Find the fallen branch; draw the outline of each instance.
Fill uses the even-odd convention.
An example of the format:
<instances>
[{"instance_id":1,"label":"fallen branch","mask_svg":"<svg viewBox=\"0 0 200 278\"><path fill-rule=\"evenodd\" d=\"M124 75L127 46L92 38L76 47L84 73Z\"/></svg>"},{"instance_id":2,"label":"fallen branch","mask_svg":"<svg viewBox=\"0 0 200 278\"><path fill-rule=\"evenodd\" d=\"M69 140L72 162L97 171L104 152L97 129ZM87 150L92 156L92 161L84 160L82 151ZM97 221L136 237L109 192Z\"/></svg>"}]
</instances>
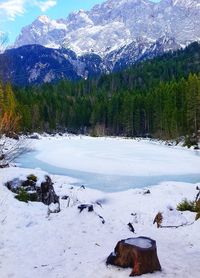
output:
<instances>
[{"instance_id":1,"label":"fallen branch","mask_svg":"<svg viewBox=\"0 0 200 278\"><path fill-rule=\"evenodd\" d=\"M193 222L179 225L175 226L163 226L161 224L159 228L177 228L186 226L190 226L196 222L194 220Z\"/></svg>"}]
</instances>

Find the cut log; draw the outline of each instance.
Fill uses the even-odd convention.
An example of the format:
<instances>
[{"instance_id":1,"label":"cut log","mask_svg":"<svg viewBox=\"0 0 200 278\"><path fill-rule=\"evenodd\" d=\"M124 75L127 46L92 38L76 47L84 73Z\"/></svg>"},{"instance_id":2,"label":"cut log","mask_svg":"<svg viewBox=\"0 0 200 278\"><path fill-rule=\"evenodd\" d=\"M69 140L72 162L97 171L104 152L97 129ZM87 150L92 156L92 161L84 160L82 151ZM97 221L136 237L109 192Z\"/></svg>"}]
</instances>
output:
<instances>
[{"instance_id":1,"label":"cut log","mask_svg":"<svg viewBox=\"0 0 200 278\"><path fill-rule=\"evenodd\" d=\"M113 253L107 258L106 264L109 264L125 268L129 267L133 268L131 273L130 276L137 276L148 273L152 273L155 271L161 271L161 267L160 263L158 259L157 252L156 241L146 237L139 237L135 238L129 238L118 242Z\"/></svg>"}]
</instances>

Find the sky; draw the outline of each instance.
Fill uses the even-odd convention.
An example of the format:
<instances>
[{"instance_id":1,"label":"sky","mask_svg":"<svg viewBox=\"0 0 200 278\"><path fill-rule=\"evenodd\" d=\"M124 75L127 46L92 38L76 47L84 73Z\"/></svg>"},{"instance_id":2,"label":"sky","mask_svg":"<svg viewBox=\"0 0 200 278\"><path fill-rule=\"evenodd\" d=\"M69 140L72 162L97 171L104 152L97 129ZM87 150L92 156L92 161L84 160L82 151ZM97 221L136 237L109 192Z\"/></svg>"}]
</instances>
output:
<instances>
[{"instance_id":1,"label":"sky","mask_svg":"<svg viewBox=\"0 0 200 278\"><path fill-rule=\"evenodd\" d=\"M19 33L24 26L28 25L34 21L39 15L44 14L49 16L50 18L55 19L62 18L66 18L70 12L76 11L81 9L88 10L92 8L95 4L99 4L106 1L104 0L0 0L0 35L2 32L7 34L9 44L12 44ZM159 2L159 0L150 0L153 2Z\"/></svg>"}]
</instances>

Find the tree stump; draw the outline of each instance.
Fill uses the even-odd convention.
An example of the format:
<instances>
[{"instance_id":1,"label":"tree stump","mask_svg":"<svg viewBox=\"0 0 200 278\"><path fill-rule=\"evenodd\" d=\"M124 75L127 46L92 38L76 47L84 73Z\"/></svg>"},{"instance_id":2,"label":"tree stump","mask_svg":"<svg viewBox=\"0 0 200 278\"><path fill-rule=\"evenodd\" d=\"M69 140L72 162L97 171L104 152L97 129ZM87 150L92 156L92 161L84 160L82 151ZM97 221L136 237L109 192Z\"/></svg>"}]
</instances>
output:
<instances>
[{"instance_id":1,"label":"tree stump","mask_svg":"<svg viewBox=\"0 0 200 278\"><path fill-rule=\"evenodd\" d=\"M161 266L159 262L157 254L156 241L146 237L138 237L136 238L129 238L118 242L113 253L107 258L106 264L109 264L125 268L130 267L133 269L130 276L137 276L148 273L152 273L155 271L161 271Z\"/></svg>"}]
</instances>

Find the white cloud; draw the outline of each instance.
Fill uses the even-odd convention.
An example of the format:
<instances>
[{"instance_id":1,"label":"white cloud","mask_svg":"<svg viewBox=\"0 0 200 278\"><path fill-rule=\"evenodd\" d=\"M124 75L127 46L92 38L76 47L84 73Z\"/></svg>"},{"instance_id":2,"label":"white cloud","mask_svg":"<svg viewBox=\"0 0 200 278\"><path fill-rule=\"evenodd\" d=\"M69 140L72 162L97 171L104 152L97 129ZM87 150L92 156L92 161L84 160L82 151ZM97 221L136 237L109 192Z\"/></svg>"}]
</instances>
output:
<instances>
[{"instance_id":1,"label":"white cloud","mask_svg":"<svg viewBox=\"0 0 200 278\"><path fill-rule=\"evenodd\" d=\"M42 12L45 12L50 8L54 7L57 3L56 1L52 0L48 0L46 1L35 1L35 5L39 7Z\"/></svg>"},{"instance_id":2,"label":"white cloud","mask_svg":"<svg viewBox=\"0 0 200 278\"><path fill-rule=\"evenodd\" d=\"M8 20L14 20L17 15L23 15L25 11L25 4L26 0L9 0L5 1L4 0L1 4L0 2L0 12L1 16L5 16Z\"/></svg>"},{"instance_id":3,"label":"white cloud","mask_svg":"<svg viewBox=\"0 0 200 278\"><path fill-rule=\"evenodd\" d=\"M41 11L41 12L45 12L50 8L54 7L57 3L57 1L53 0L40 1L34 0L36 1L24 0L4 0L0 2L0 16L6 18L6 20L15 20L16 16L19 16L24 14L28 8L29 5L29 7L33 6L37 6Z\"/></svg>"}]
</instances>

